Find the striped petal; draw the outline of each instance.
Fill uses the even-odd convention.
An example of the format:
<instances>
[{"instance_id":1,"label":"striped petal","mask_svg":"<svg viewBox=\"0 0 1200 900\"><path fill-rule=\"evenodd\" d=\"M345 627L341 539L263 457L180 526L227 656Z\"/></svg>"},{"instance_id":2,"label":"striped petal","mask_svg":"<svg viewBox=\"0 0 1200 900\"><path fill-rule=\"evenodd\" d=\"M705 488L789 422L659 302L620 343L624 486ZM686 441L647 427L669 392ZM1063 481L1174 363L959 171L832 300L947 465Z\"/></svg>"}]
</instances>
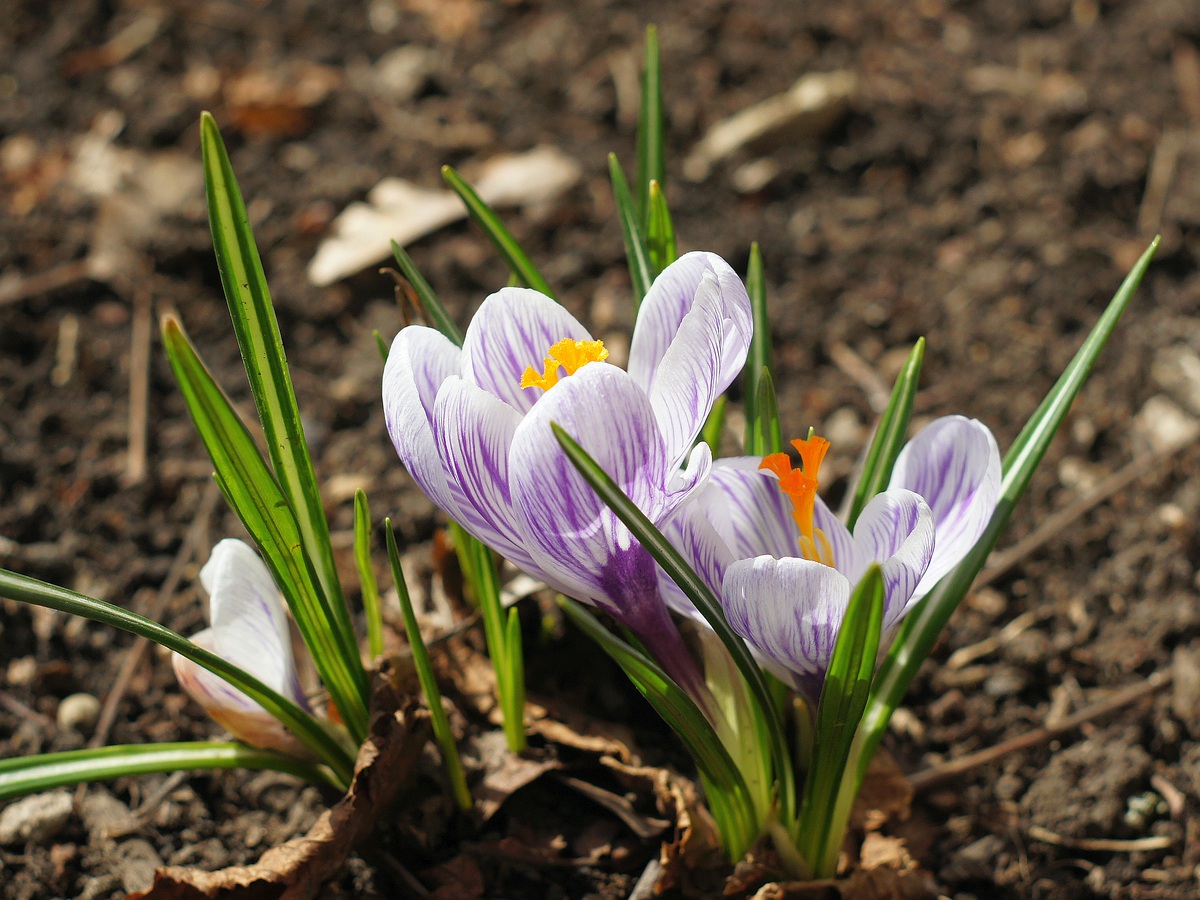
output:
<instances>
[{"instance_id":1,"label":"striped petal","mask_svg":"<svg viewBox=\"0 0 1200 900\"><path fill-rule=\"evenodd\" d=\"M525 368L532 367L540 373L549 348L562 339L591 340L590 334L563 306L536 290L510 287L488 296L473 317L464 339L462 376L502 400L521 413L528 412L543 394L539 388L520 388Z\"/></svg>"},{"instance_id":2,"label":"striped petal","mask_svg":"<svg viewBox=\"0 0 1200 900\"><path fill-rule=\"evenodd\" d=\"M936 547L926 572L915 592L915 599L922 597L964 557L982 534L994 511L1000 496L1001 460L996 440L988 428L978 421L960 416L947 416L933 421L905 446L896 461L890 487L907 489L921 495L932 510L936 536Z\"/></svg>"},{"instance_id":3,"label":"striped petal","mask_svg":"<svg viewBox=\"0 0 1200 900\"><path fill-rule=\"evenodd\" d=\"M884 630L893 627L911 606L914 592L926 570L934 551L934 530L932 513L922 498L911 491L890 490L874 496L864 509L856 525L854 539L862 568L874 561L881 565L885 590ZM839 565L851 583L857 583L862 571L848 572Z\"/></svg>"}]
</instances>

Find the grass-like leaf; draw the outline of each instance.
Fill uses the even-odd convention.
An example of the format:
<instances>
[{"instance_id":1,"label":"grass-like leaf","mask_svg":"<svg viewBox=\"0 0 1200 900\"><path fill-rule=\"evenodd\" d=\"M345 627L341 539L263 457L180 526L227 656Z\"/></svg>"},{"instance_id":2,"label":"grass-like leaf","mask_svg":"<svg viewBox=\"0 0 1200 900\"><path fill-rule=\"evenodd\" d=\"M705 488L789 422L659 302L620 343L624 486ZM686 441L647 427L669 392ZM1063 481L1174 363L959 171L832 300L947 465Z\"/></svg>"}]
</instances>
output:
<instances>
[{"instance_id":1,"label":"grass-like leaf","mask_svg":"<svg viewBox=\"0 0 1200 900\"><path fill-rule=\"evenodd\" d=\"M555 297L549 286L531 260L494 211L478 195L451 166L443 166L442 175L449 187L460 197L473 220L482 228L486 235L507 262L511 270L527 286L537 290L549 297Z\"/></svg>"},{"instance_id":2,"label":"grass-like leaf","mask_svg":"<svg viewBox=\"0 0 1200 900\"><path fill-rule=\"evenodd\" d=\"M200 131L210 225L216 258L239 346L276 477L294 513L306 550L328 602L328 627L334 631L350 666L360 666L355 636L337 574L329 532L271 298L243 199L218 128L211 114L202 113Z\"/></svg>"},{"instance_id":3,"label":"grass-like leaf","mask_svg":"<svg viewBox=\"0 0 1200 900\"><path fill-rule=\"evenodd\" d=\"M335 618L314 568L292 508L244 425L196 352L177 321L168 317L163 324L164 346L192 418L213 462L219 487L260 550L295 619L313 660L354 740L359 744L366 736L368 686L356 646L348 649L331 623Z\"/></svg>"},{"instance_id":4,"label":"grass-like leaf","mask_svg":"<svg viewBox=\"0 0 1200 900\"><path fill-rule=\"evenodd\" d=\"M714 813L723 808L729 811L721 825L726 850L733 859L739 858L758 834L754 805L744 779L713 728L695 702L652 660L606 629L586 610L576 602L560 596L559 604L570 619L620 666L635 686L682 740L695 760L710 789L716 789L725 805L712 804Z\"/></svg>"},{"instance_id":5,"label":"grass-like leaf","mask_svg":"<svg viewBox=\"0 0 1200 900\"><path fill-rule=\"evenodd\" d=\"M365 492L360 489L355 491L354 522L354 554L361 587L368 637L368 646L371 657L376 658L383 653L383 626L381 598L371 559L370 546L370 534L371 522L368 502Z\"/></svg>"},{"instance_id":6,"label":"grass-like leaf","mask_svg":"<svg viewBox=\"0 0 1200 900\"><path fill-rule=\"evenodd\" d=\"M867 703L881 637L884 603L884 587L881 568L874 564L869 567L850 598L822 689L816 719L815 749L804 792L800 816L795 831L799 850L816 878L833 877L841 835L830 835L829 818L857 727Z\"/></svg>"},{"instance_id":7,"label":"grass-like leaf","mask_svg":"<svg viewBox=\"0 0 1200 900\"><path fill-rule=\"evenodd\" d=\"M651 214L651 183L656 182L661 186L666 184L665 165L665 122L659 48L656 26L648 24L646 31L639 125L637 136L637 219L644 233L648 233Z\"/></svg>"},{"instance_id":8,"label":"grass-like leaf","mask_svg":"<svg viewBox=\"0 0 1200 900\"><path fill-rule=\"evenodd\" d=\"M1034 472L1137 289L1160 243L1156 237L1126 278L1064 372L1017 437L1005 456L999 504L981 538L957 567L947 574L905 620L876 676L869 702L851 750L844 780L836 800L830 832L844 833L850 810L874 752L882 738L891 717L945 625L985 563L1030 482Z\"/></svg>"},{"instance_id":9,"label":"grass-like leaf","mask_svg":"<svg viewBox=\"0 0 1200 900\"><path fill-rule=\"evenodd\" d=\"M925 338L918 339L896 381L887 407L882 415L864 459L862 469L846 515L847 527L852 530L863 509L874 496L887 488L896 460L904 445L925 351Z\"/></svg>"},{"instance_id":10,"label":"grass-like leaf","mask_svg":"<svg viewBox=\"0 0 1200 900\"><path fill-rule=\"evenodd\" d=\"M426 279L422 275L409 255L397 242L391 241L393 255L404 276L414 290L422 307L432 324L444 335L459 347L463 344L464 334L454 321ZM387 352L385 348L384 357L386 361Z\"/></svg>"},{"instance_id":11,"label":"grass-like leaf","mask_svg":"<svg viewBox=\"0 0 1200 900\"><path fill-rule=\"evenodd\" d=\"M69 613L138 635L177 653L215 674L260 704L290 730L333 770L344 787L348 785L353 769L353 760L349 753L316 718L239 667L151 620L115 605L0 568L0 596L21 602Z\"/></svg>"},{"instance_id":12,"label":"grass-like leaf","mask_svg":"<svg viewBox=\"0 0 1200 900\"><path fill-rule=\"evenodd\" d=\"M759 395L763 371L771 377L773 370L772 334L768 306L762 257L758 243L754 242L751 246L745 284L752 308L753 331L744 369L745 444L747 453L758 454L761 436L764 432L761 422ZM763 451L763 455L776 450Z\"/></svg>"},{"instance_id":13,"label":"grass-like leaf","mask_svg":"<svg viewBox=\"0 0 1200 900\"><path fill-rule=\"evenodd\" d=\"M655 278L677 258L677 245L675 231L667 202L661 186L658 181L651 181L649 192L649 209L648 220L645 228L647 249L651 272L651 280Z\"/></svg>"},{"instance_id":14,"label":"grass-like leaf","mask_svg":"<svg viewBox=\"0 0 1200 900\"><path fill-rule=\"evenodd\" d=\"M555 435L568 458L601 499L617 516L698 609L725 646L749 687L770 735L772 761L777 774L784 817L788 822L794 818L796 796L794 774L781 721L762 673L743 640L732 631L716 597L702 579L621 488L570 435L556 423L550 423Z\"/></svg>"},{"instance_id":15,"label":"grass-like leaf","mask_svg":"<svg viewBox=\"0 0 1200 900\"><path fill-rule=\"evenodd\" d=\"M417 676L431 713L431 722L455 800L461 810L466 811L472 809L473 801L466 780L454 735L442 702L442 697L425 643L421 635L403 573L400 556L390 519L385 519L385 527L387 550Z\"/></svg>"},{"instance_id":16,"label":"grass-like leaf","mask_svg":"<svg viewBox=\"0 0 1200 900\"><path fill-rule=\"evenodd\" d=\"M608 159L613 191L623 235L634 300L635 314L650 288L653 280L649 255L638 221L638 217L624 172L618 159L614 153L610 153Z\"/></svg>"},{"instance_id":17,"label":"grass-like leaf","mask_svg":"<svg viewBox=\"0 0 1200 900\"><path fill-rule=\"evenodd\" d=\"M710 412L703 425L698 439L708 444L715 459L719 454L720 444L724 429L727 406L727 395L721 395L716 399Z\"/></svg>"},{"instance_id":18,"label":"grass-like leaf","mask_svg":"<svg viewBox=\"0 0 1200 900\"><path fill-rule=\"evenodd\" d=\"M0 801L23 795L72 785L122 777L167 772L240 768L283 772L316 784L323 784L342 790L346 787L322 767L273 751L256 749L237 742L182 742L144 745L118 745L0 760Z\"/></svg>"},{"instance_id":19,"label":"grass-like leaf","mask_svg":"<svg viewBox=\"0 0 1200 900\"><path fill-rule=\"evenodd\" d=\"M755 395L753 422L748 417L747 424L746 451L748 455L763 456L782 451L783 445L782 433L773 381L770 370L765 367L759 373Z\"/></svg>"}]
</instances>

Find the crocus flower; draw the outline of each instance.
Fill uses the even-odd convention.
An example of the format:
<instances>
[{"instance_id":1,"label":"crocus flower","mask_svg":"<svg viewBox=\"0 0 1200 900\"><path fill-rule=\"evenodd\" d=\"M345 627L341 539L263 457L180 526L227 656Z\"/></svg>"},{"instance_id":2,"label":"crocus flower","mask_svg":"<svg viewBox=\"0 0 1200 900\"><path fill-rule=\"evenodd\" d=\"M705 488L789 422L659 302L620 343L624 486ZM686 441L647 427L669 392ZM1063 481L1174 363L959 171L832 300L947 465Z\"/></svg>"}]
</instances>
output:
<instances>
[{"instance_id":1,"label":"crocus flower","mask_svg":"<svg viewBox=\"0 0 1200 900\"><path fill-rule=\"evenodd\" d=\"M753 330L747 291L731 268L715 254L696 252L681 257L656 279L641 307L631 343L628 372L606 361L608 351L558 303L534 290L508 287L486 298L470 324L461 350L434 329L413 325L402 330L393 343L385 369L383 395L388 428L399 457L423 491L466 530L554 589L604 609L641 637L661 664L677 679L695 684L697 675L659 592L656 564L572 466L555 439L549 423L556 422L582 445L654 522L665 520L709 473L712 453L705 444L693 445L714 401L741 369Z\"/></svg>"},{"instance_id":2,"label":"crocus flower","mask_svg":"<svg viewBox=\"0 0 1200 900\"><path fill-rule=\"evenodd\" d=\"M292 650L287 615L271 574L256 552L241 540L227 539L218 542L200 573L201 582L209 596L209 620L212 626L190 637L193 642L235 664L304 709L311 711L298 677ZM308 756L305 746L261 705L214 674L178 654L173 654L173 666L180 685L216 721L237 738L255 747L276 749L297 756Z\"/></svg>"},{"instance_id":3,"label":"crocus flower","mask_svg":"<svg viewBox=\"0 0 1200 900\"><path fill-rule=\"evenodd\" d=\"M668 533L680 544L719 595L729 623L766 664L812 701L817 700L853 587L872 562L881 565L885 589L883 630L885 638L922 597L967 554L984 530L998 501L1001 470L999 451L992 433L978 421L951 415L934 421L905 446L896 462L889 487L865 505L852 534L817 495L819 468L829 445L820 436L792 442L801 457L801 468L794 468L786 454L718 461L707 484L668 526ZM678 591L666 591L669 601L682 612L695 614Z\"/></svg>"}]
</instances>

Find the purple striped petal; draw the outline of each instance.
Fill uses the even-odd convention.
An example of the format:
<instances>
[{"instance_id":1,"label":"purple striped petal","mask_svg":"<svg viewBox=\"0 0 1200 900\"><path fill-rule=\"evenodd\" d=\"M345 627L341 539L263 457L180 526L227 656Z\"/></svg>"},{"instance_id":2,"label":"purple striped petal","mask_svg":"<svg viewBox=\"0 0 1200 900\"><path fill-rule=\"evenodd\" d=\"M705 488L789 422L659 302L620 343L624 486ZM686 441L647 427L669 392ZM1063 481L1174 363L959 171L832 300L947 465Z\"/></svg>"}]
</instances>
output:
<instances>
[{"instance_id":1,"label":"purple striped petal","mask_svg":"<svg viewBox=\"0 0 1200 900\"><path fill-rule=\"evenodd\" d=\"M910 599L928 566L934 550L934 529L931 511L921 497L909 491L889 490L874 497L865 507L856 524L854 539L863 568L872 561L881 565L885 589L884 630L890 628L897 623L910 606ZM851 583L857 583L862 572L846 572Z\"/></svg>"},{"instance_id":2,"label":"purple striped petal","mask_svg":"<svg viewBox=\"0 0 1200 900\"><path fill-rule=\"evenodd\" d=\"M659 527L663 533L716 596L720 597L725 571L735 558L715 527L706 505L700 501L700 495L710 490L711 480L700 489ZM660 592L668 606L676 612L700 622L707 622L694 604L660 567L658 571Z\"/></svg>"},{"instance_id":3,"label":"purple striped petal","mask_svg":"<svg viewBox=\"0 0 1200 900\"><path fill-rule=\"evenodd\" d=\"M1001 460L997 444L990 430L979 421L959 416L947 416L933 421L905 446L896 461L890 487L910 490L922 496L931 509L935 524L936 544L934 555L915 593L915 599L923 596L964 557L982 534L995 509L1000 496Z\"/></svg>"},{"instance_id":4,"label":"purple striped petal","mask_svg":"<svg viewBox=\"0 0 1200 900\"><path fill-rule=\"evenodd\" d=\"M459 374L460 351L454 344L434 329L421 326L410 326L401 330L392 345L384 371L382 392L387 429L401 461L425 494L452 517L457 518L459 514L458 504L437 450L430 422L439 388L448 377Z\"/></svg>"},{"instance_id":5,"label":"purple striped petal","mask_svg":"<svg viewBox=\"0 0 1200 900\"><path fill-rule=\"evenodd\" d=\"M624 371L603 362L587 365L549 390L515 431L510 458L512 493L520 513L526 545L537 562L575 597L601 605L620 618L634 614L634 607L649 597L659 604L654 566L644 567L648 555L575 469L560 448L549 425L557 421L613 478L653 522L664 518L686 497L688 485L672 494L664 483L672 474L648 398ZM693 475L699 479L707 475L707 467Z\"/></svg>"},{"instance_id":6,"label":"purple striped petal","mask_svg":"<svg viewBox=\"0 0 1200 900\"><path fill-rule=\"evenodd\" d=\"M201 581L208 592L211 627L192 637L192 641L233 663L305 709L309 707L301 687L292 654L288 619L272 576L256 552L240 540L225 539L216 545L210 558L201 571ZM172 661L181 686L218 722L240 739L257 747L271 747L291 753L303 752L303 745L259 704L211 672L176 654Z\"/></svg>"},{"instance_id":7,"label":"purple striped petal","mask_svg":"<svg viewBox=\"0 0 1200 900\"><path fill-rule=\"evenodd\" d=\"M458 377L451 377L444 382L436 400L433 430L438 452L457 491L460 523L475 537L492 547L513 563L536 577L543 575L525 549L512 500L508 460L513 436L523 417L516 410L485 390Z\"/></svg>"},{"instance_id":8,"label":"purple striped petal","mask_svg":"<svg viewBox=\"0 0 1200 900\"><path fill-rule=\"evenodd\" d=\"M814 700L818 697L850 596L851 583L838 570L805 559L761 557L735 562L727 569L722 594L722 600L730 626L760 654L791 673L793 686Z\"/></svg>"},{"instance_id":9,"label":"purple striped petal","mask_svg":"<svg viewBox=\"0 0 1200 900\"><path fill-rule=\"evenodd\" d=\"M792 515L791 501L780 491L777 478L759 468L760 457L737 457L716 460L709 480L698 493L696 502L703 505L705 513L728 544L735 559L747 559L766 554L778 558L797 555L798 550L798 531Z\"/></svg>"},{"instance_id":10,"label":"purple striped petal","mask_svg":"<svg viewBox=\"0 0 1200 900\"><path fill-rule=\"evenodd\" d=\"M552 345L563 339L592 340L588 331L561 305L537 291L525 288L508 287L489 296L479 308L468 327L463 346L462 374L464 378L491 393L522 413L529 411L544 393L541 389L519 387L525 370L530 366L541 374L547 353Z\"/></svg>"},{"instance_id":11,"label":"purple striped petal","mask_svg":"<svg viewBox=\"0 0 1200 900\"><path fill-rule=\"evenodd\" d=\"M743 367L753 329L751 309L746 289L732 268L717 255L705 252L691 252L681 257L665 269L655 280L640 307L630 347L629 372L648 394L652 392L660 367L684 320L695 304L697 291L707 275L715 280L723 322L717 364L716 395L725 390Z\"/></svg>"}]
</instances>

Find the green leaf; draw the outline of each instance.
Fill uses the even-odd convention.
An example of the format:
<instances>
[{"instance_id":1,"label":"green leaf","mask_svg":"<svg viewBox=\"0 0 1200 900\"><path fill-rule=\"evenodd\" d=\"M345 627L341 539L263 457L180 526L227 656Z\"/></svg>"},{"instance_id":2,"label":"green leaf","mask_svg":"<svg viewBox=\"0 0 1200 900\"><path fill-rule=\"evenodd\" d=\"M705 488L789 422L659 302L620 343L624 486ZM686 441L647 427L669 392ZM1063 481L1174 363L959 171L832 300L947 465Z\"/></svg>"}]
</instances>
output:
<instances>
[{"instance_id":1,"label":"green leaf","mask_svg":"<svg viewBox=\"0 0 1200 900\"><path fill-rule=\"evenodd\" d=\"M814 878L833 877L842 834L831 835L829 827L836 793L842 780L854 736L868 699L881 638L884 604L884 587L881 567L872 563L852 594L838 635L822 689L817 714L814 756L807 777L800 816L795 831L799 850L808 863Z\"/></svg>"},{"instance_id":2,"label":"green leaf","mask_svg":"<svg viewBox=\"0 0 1200 900\"><path fill-rule=\"evenodd\" d=\"M256 749L237 742L183 742L142 745L120 745L22 757L0 760L0 801L23 795L66 786L115 778L165 772L237 768L280 771L316 784L325 784L343 791L346 787L323 768L274 751Z\"/></svg>"},{"instance_id":3,"label":"green leaf","mask_svg":"<svg viewBox=\"0 0 1200 900\"><path fill-rule=\"evenodd\" d=\"M370 533L371 525L368 501L364 491L360 489L355 491L354 520L354 550L356 565L360 581L367 628L369 652L373 659L379 657L383 652L383 628L382 607L379 589L372 565L370 547Z\"/></svg>"},{"instance_id":4,"label":"green leaf","mask_svg":"<svg viewBox=\"0 0 1200 900\"><path fill-rule=\"evenodd\" d=\"M759 452L757 448L761 446L761 436L764 432L759 411L762 374L765 370L770 378L773 371L772 350L772 335L761 252L758 243L754 242L751 247L745 284L751 305L753 322L753 331L745 366L744 400L746 423L745 445L749 454L764 455L775 450Z\"/></svg>"},{"instance_id":5,"label":"green leaf","mask_svg":"<svg viewBox=\"0 0 1200 900\"><path fill-rule=\"evenodd\" d=\"M393 255L404 276L414 290L423 309L431 322L441 333L458 346L462 345L464 338L463 332L457 325L427 281L422 275L409 255L396 241L391 241ZM384 357L386 362L387 354L385 350Z\"/></svg>"},{"instance_id":6,"label":"green leaf","mask_svg":"<svg viewBox=\"0 0 1200 900\"><path fill-rule=\"evenodd\" d=\"M837 796L831 829L843 834L852 806L874 752L882 738L891 717L945 625L985 563L1030 482L1034 472L1142 280L1161 239L1156 237L1135 265L1066 369L1017 437L1005 457L999 503L981 538L958 566L945 576L904 621L876 676L871 696L853 745L846 777Z\"/></svg>"},{"instance_id":7,"label":"green leaf","mask_svg":"<svg viewBox=\"0 0 1200 900\"><path fill-rule=\"evenodd\" d=\"M431 723L442 754L443 761L455 800L461 810L467 811L472 808L473 802L466 780L453 732L447 716L428 652L419 628L402 569L401 561L390 519L385 519L385 529L388 554L403 616L416 673L431 714Z\"/></svg>"},{"instance_id":8,"label":"green leaf","mask_svg":"<svg viewBox=\"0 0 1200 900\"><path fill-rule=\"evenodd\" d=\"M645 37L645 54L642 84L639 127L637 134L637 220L643 231L648 233L651 214L651 185L653 181L665 186L665 122L658 39L655 25L647 25Z\"/></svg>"},{"instance_id":9,"label":"green leaf","mask_svg":"<svg viewBox=\"0 0 1200 900\"><path fill-rule=\"evenodd\" d=\"M781 722L762 673L743 640L732 631L714 594L700 577L622 489L562 427L552 421L551 426L567 457L606 505L610 508L699 610L725 646L749 687L770 735L772 760L778 778L785 820L793 819L796 796L793 769Z\"/></svg>"},{"instance_id":10,"label":"green leaf","mask_svg":"<svg viewBox=\"0 0 1200 900\"><path fill-rule=\"evenodd\" d=\"M250 386L255 400L274 471L298 523L304 546L327 599L328 626L335 632L348 667L361 669L355 636L338 578L328 529L275 314L243 199L218 128L211 114L201 114L201 142L211 232L220 275ZM366 677L356 678L366 695Z\"/></svg>"},{"instance_id":11,"label":"green leaf","mask_svg":"<svg viewBox=\"0 0 1200 900\"><path fill-rule=\"evenodd\" d=\"M0 568L0 596L14 600L79 616L138 635L177 653L220 677L258 703L290 730L337 774L343 787L349 784L353 768L353 760L345 749L315 717L237 666L151 620L115 605Z\"/></svg>"},{"instance_id":12,"label":"green leaf","mask_svg":"<svg viewBox=\"0 0 1200 900\"><path fill-rule=\"evenodd\" d=\"M659 182L651 180L649 194L649 214L646 226L646 243L652 280L678 258L675 232L666 199Z\"/></svg>"},{"instance_id":13,"label":"green leaf","mask_svg":"<svg viewBox=\"0 0 1200 900\"><path fill-rule=\"evenodd\" d=\"M608 159L611 180L624 240L634 299L635 312L650 289L652 282L651 265L648 252L638 224L638 218L624 173L616 154L610 153Z\"/></svg>"},{"instance_id":14,"label":"green leaf","mask_svg":"<svg viewBox=\"0 0 1200 900\"><path fill-rule=\"evenodd\" d=\"M904 445L913 405L916 396L925 347L925 338L918 339L896 381L888 405L879 422L864 460L862 470L846 516L847 527L852 530L863 509L873 497L887 488L896 461Z\"/></svg>"},{"instance_id":15,"label":"green leaf","mask_svg":"<svg viewBox=\"0 0 1200 900\"><path fill-rule=\"evenodd\" d=\"M753 802L741 773L722 744L718 735L697 705L655 662L606 629L588 612L575 602L559 595L558 601L568 618L598 644L619 665L635 686L682 740L695 760L710 789L715 790L728 806L728 822L722 824L723 837L728 827L726 851L733 860L739 858L758 835L762 823L756 823ZM710 803L715 814L722 807L716 803Z\"/></svg>"},{"instance_id":16,"label":"green leaf","mask_svg":"<svg viewBox=\"0 0 1200 900\"><path fill-rule=\"evenodd\" d=\"M164 346L192 418L212 460L222 492L254 540L286 600L316 666L356 743L365 739L367 723L367 682L356 647L346 648L333 626L334 616L308 554L294 512L246 428L188 340L179 323L168 316L163 325Z\"/></svg>"},{"instance_id":17,"label":"green leaf","mask_svg":"<svg viewBox=\"0 0 1200 900\"><path fill-rule=\"evenodd\" d=\"M374 329L372 333L379 353L382 361L386 364L389 353L389 349L388 345L382 336L378 329Z\"/></svg>"},{"instance_id":18,"label":"green leaf","mask_svg":"<svg viewBox=\"0 0 1200 900\"><path fill-rule=\"evenodd\" d=\"M699 439L710 447L714 458L719 455L721 438L724 430L727 401L726 395L721 395L714 403L712 408L702 427Z\"/></svg>"},{"instance_id":19,"label":"green leaf","mask_svg":"<svg viewBox=\"0 0 1200 900\"><path fill-rule=\"evenodd\" d=\"M525 285L553 298L554 294L545 280L524 251L496 214L461 177L451 166L443 166L442 171L443 178L453 191L461 198L471 217L483 230L489 239L504 258L512 271Z\"/></svg>"},{"instance_id":20,"label":"green leaf","mask_svg":"<svg viewBox=\"0 0 1200 900\"><path fill-rule=\"evenodd\" d=\"M746 451L749 456L763 456L782 451L783 445L782 434L772 376L766 367L760 371L757 381L756 399L754 405L754 421L751 427L749 418Z\"/></svg>"}]
</instances>

